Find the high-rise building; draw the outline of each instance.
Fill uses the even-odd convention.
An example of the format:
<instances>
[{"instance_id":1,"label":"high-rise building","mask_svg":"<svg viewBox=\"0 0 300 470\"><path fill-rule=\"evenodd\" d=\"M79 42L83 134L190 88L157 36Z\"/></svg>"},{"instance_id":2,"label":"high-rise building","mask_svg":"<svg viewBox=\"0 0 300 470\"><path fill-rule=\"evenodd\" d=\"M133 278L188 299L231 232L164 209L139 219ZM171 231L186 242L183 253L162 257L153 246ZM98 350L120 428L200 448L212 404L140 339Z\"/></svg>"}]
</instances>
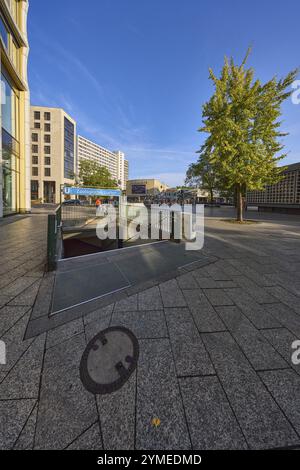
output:
<instances>
[{"instance_id":1,"label":"high-rise building","mask_svg":"<svg viewBox=\"0 0 300 470\"><path fill-rule=\"evenodd\" d=\"M74 184L76 172L76 123L62 108L53 108L37 106L31 106L31 197L32 203L36 202L49 203L60 203L61 199L61 187L65 184Z\"/></svg>"},{"instance_id":2,"label":"high-rise building","mask_svg":"<svg viewBox=\"0 0 300 470\"><path fill-rule=\"evenodd\" d=\"M30 126L30 101L27 77L27 66L29 49L27 35L28 0L0 0L0 37L1 59L1 90L0 141L0 217L19 212L30 212L30 138L29 134Z\"/></svg>"},{"instance_id":3,"label":"high-rise building","mask_svg":"<svg viewBox=\"0 0 300 470\"><path fill-rule=\"evenodd\" d=\"M78 163L83 160L88 160L96 162L102 166L108 169L113 179L115 179L122 190L126 190L126 184L128 179L129 167L129 162L125 160L125 156L123 152L119 151L114 152L107 149L79 135L78 138L77 151L78 149Z\"/></svg>"}]
</instances>

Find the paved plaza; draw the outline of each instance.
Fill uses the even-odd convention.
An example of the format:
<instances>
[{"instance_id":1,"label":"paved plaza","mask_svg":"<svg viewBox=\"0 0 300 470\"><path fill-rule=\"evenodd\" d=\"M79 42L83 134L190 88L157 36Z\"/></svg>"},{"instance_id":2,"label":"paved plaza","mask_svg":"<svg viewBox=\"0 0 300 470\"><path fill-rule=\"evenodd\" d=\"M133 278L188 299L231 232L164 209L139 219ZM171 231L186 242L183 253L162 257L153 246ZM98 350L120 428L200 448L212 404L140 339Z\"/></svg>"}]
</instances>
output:
<instances>
[{"instance_id":1,"label":"paved plaza","mask_svg":"<svg viewBox=\"0 0 300 470\"><path fill-rule=\"evenodd\" d=\"M73 317L56 315L39 331L27 328L32 321L48 313L49 302L53 293L54 274L45 273L47 219L46 214L10 218L0 222L0 338L7 347L7 364L0 366L0 449L176 449L243 449L300 448L300 366L292 363L292 343L300 337L300 217L281 214L260 214L250 211L248 216L259 220L258 224L244 225L231 224L221 219L232 216L231 209L207 209L205 244L198 261L169 273L164 279L154 279L107 299L92 312L77 310ZM89 341L102 329L117 325L130 329L139 340L139 358L136 370L121 389L106 395L93 395L84 388L80 379L79 368L82 355Z\"/></svg>"}]
</instances>

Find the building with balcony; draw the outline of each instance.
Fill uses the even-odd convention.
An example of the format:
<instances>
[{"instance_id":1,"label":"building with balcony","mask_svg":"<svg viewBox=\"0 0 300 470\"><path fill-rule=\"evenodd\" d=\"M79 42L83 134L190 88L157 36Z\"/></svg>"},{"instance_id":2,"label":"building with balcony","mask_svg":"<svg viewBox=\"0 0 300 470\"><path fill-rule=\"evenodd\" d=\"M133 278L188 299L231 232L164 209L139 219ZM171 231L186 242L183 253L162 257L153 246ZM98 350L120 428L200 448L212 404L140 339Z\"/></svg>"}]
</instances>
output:
<instances>
[{"instance_id":1,"label":"building with balcony","mask_svg":"<svg viewBox=\"0 0 300 470\"><path fill-rule=\"evenodd\" d=\"M78 165L80 165L80 161L87 160L93 161L104 167L108 169L113 179L117 181L119 186L122 190L126 190L126 184L128 179L129 173L129 162L125 158L124 152L118 151L111 151L79 135L77 144L78 154ZM79 173L79 167L78 170Z\"/></svg>"},{"instance_id":2,"label":"building with balcony","mask_svg":"<svg viewBox=\"0 0 300 470\"><path fill-rule=\"evenodd\" d=\"M31 106L31 198L32 204L37 203L47 203L58 204L64 198L61 194L61 187L65 184L74 184L76 172L76 122L62 108L53 108L37 106Z\"/></svg>"},{"instance_id":3,"label":"building with balcony","mask_svg":"<svg viewBox=\"0 0 300 470\"><path fill-rule=\"evenodd\" d=\"M258 206L259 210L278 212L300 213L300 162L286 166L282 174L283 178L280 182L275 184L266 186L265 190L257 191L247 191L246 199L248 205Z\"/></svg>"},{"instance_id":4,"label":"building with balcony","mask_svg":"<svg viewBox=\"0 0 300 470\"><path fill-rule=\"evenodd\" d=\"M27 66L29 49L27 35L28 0L0 0L0 38L1 60L1 108L0 167L0 217L20 212L29 212L31 207L30 199L30 100L27 77Z\"/></svg>"}]
</instances>

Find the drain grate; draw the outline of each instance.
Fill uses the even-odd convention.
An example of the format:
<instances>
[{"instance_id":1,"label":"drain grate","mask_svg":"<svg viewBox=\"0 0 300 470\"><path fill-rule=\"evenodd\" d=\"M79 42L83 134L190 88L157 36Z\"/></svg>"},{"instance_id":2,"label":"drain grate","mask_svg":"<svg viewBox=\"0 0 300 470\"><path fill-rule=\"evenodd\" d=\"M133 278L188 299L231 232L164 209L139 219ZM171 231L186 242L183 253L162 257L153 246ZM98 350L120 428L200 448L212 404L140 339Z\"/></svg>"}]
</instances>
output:
<instances>
[{"instance_id":1,"label":"drain grate","mask_svg":"<svg viewBox=\"0 0 300 470\"><path fill-rule=\"evenodd\" d=\"M131 331L123 327L110 327L97 334L88 344L83 354L80 365L80 375L82 383L88 391L94 394L106 394L111 393L121 388L127 381L135 369L137 364L139 353L139 349L138 340Z\"/></svg>"}]
</instances>

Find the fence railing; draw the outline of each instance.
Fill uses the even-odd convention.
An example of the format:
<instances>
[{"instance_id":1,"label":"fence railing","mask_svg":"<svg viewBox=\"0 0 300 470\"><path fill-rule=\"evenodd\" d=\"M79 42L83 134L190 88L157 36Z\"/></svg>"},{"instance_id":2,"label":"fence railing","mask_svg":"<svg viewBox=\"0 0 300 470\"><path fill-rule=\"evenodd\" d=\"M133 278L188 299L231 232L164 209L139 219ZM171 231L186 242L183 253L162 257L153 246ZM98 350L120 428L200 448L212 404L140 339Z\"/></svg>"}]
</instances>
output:
<instances>
[{"instance_id":1,"label":"fence railing","mask_svg":"<svg viewBox=\"0 0 300 470\"><path fill-rule=\"evenodd\" d=\"M48 214L48 224L47 247L47 259L48 271L55 271L57 262L61 248L61 225L62 217L61 206L59 206L53 214Z\"/></svg>"}]
</instances>

